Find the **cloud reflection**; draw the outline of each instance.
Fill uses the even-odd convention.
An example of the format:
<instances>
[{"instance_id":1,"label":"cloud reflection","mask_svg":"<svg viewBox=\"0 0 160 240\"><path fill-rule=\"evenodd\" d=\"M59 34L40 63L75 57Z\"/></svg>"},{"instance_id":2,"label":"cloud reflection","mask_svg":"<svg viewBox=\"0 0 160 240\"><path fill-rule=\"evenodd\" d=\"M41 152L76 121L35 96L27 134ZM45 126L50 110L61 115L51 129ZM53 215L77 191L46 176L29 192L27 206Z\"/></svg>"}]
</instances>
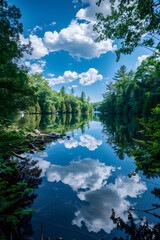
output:
<instances>
[{"instance_id":1,"label":"cloud reflection","mask_svg":"<svg viewBox=\"0 0 160 240\"><path fill-rule=\"evenodd\" d=\"M104 163L100 163L99 160L89 159L78 160L78 162L72 161L69 166L65 166L53 165L47 170L46 174L48 181L52 182L57 181L57 182L61 181L65 184L68 184L76 193L78 197L82 202L81 206L77 210L75 213L75 219L71 222L81 228L83 222L87 225L88 231L99 232L102 228L105 232L109 233L116 227L110 219L112 207L114 209L117 215L121 217L124 221L128 222L128 214L127 209L132 205L127 197L136 198L147 190L145 182L141 182L141 178L137 175L130 178L122 176L117 177L113 183L107 183L109 178L115 170L120 171L114 167L110 166L106 166Z\"/></svg>"},{"instance_id":2,"label":"cloud reflection","mask_svg":"<svg viewBox=\"0 0 160 240\"><path fill-rule=\"evenodd\" d=\"M77 196L83 201L85 201L83 205L79 208L75 214L75 218L72 222L72 224L76 224L78 227L82 227L82 222L86 222L85 223L89 231L98 232L102 229L106 232L109 233L116 227L110 219L111 214L111 210L114 209L117 216L121 216L122 219L127 222L128 218L128 213L127 211L131 204L129 200L126 200L127 197L137 197L141 195L147 189L145 183L140 182L140 178L137 176L130 178L126 177L118 177L115 182L115 184L111 183L107 185L96 191L92 191L80 192ZM133 216L136 217L136 215Z\"/></svg>"},{"instance_id":3,"label":"cloud reflection","mask_svg":"<svg viewBox=\"0 0 160 240\"><path fill-rule=\"evenodd\" d=\"M61 144L63 143L65 147L69 149L78 147L79 146L86 147L91 151L93 151L98 148L98 146L102 145L102 140L99 140L92 136L87 134L83 134L85 135L80 136L80 141L78 141L72 138L69 140L65 139L67 140L59 140L60 145Z\"/></svg>"},{"instance_id":4,"label":"cloud reflection","mask_svg":"<svg viewBox=\"0 0 160 240\"><path fill-rule=\"evenodd\" d=\"M111 166L107 166L103 163L100 163L99 160L95 160L91 159L86 159L80 160L77 162L75 161L71 161L69 166L65 166L53 165L48 169L46 174L47 176L48 181L52 182L57 181L61 181L66 184L70 185L73 189L73 190L77 191L80 189L87 189L94 190L99 189L106 184L106 180L111 176L111 172L116 170L115 169L115 168Z\"/></svg>"}]
</instances>

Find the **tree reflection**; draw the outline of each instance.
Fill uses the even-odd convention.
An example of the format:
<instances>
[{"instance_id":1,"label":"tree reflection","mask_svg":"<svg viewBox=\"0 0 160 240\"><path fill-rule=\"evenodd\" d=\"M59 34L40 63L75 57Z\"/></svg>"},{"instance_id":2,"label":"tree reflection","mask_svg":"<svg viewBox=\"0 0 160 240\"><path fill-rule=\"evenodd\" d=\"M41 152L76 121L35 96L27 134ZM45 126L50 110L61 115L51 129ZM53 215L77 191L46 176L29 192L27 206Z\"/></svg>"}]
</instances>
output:
<instances>
[{"instance_id":1,"label":"tree reflection","mask_svg":"<svg viewBox=\"0 0 160 240\"><path fill-rule=\"evenodd\" d=\"M119 237L121 238L114 237L113 240L129 240L127 239L136 240L159 240L160 232L160 223L157 224L153 226L149 225L150 224L142 219L140 224L136 224L134 219L131 213L129 211L128 216L128 221L127 223L122 220L121 217L117 217L115 216L115 212L112 208L112 212L111 219L113 222L117 227L117 229L125 232L125 237Z\"/></svg>"},{"instance_id":2,"label":"tree reflection","mask_svg":"<svg viewBox=\"0 0 160 240\"><path fill-rule=\"evenodd\" d=\"M10 160L6 161L2 160L2 164L0 170L0 223L1 221L0 228L0 233L1 239L25 239L26 235L32 235L32 228L30 224L31 216L32 211L31 206L33 202L37 195L35 194L34 189L38 188L39 184L42 182L40 177L41 171L36 165L38 161L31 160L27 158L25 160L11 161Z\"/></svg>"},{"instance_id":3,"label":"tree reflection","mask_svg":"<svg viewBox=\"0 0 160 240\"><path fill-rule=\"evenodd\" d=\"M61 114L55 115L57 114L41 115L34 115L36 114L30 115L25 114L23 118L22 119L20 115L15 117L15 118L12 123L12 127L21 129L29 131L33 131L34 129L38 129L44 132L48 132L55 131L55 132L63 134L67 132L72 131L76 129L81 129L82 133L84 133L85 129L85 127L88 123L88 129L89 127L89 121L93 119L93 115L92 113L90 114Z\"/></svg>"}]
</instances>

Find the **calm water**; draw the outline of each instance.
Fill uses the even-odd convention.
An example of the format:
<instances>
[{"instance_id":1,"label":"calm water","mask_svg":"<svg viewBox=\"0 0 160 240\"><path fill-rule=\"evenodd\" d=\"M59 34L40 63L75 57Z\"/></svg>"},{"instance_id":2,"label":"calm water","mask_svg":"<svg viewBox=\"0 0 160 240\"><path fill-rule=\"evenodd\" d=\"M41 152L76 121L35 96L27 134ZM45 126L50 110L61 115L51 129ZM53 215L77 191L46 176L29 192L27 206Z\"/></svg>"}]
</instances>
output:
<instances>
[{"instance_id":1,"label":"calm water","mask_svg":"<svg viewBox=\"0 0 160 240\"><path fill-rule=\"evenodd\" d=\"M128 176L135 168L134 161L131 157L129 158L127 154L135 143L134 139L138 138L137 130L138 128L137 123L134 119L130 120L126 118L117 119L111 118L102 119L99 114L92 116L83 116L61 115L63 116L50 115L45 117L37 116L25 116L22 118L18 116L14 121L14 125L27 130L33 130L36 128L44 132L53 132L66 133L71 139L66 138L47 144L45 151L30 156L38 161L38 165L42 170L42 183L36 191L37 196L32 207L36 210L31 219L31 226L27 239L32 239L36 240L41 239L41 227L43 224L43 232L45 237L49 237L54 240L58 237L62 237L66 240L110 239L121 234L110 219L112 209L115 210L116 216L120 216L123 220L127 222L128 216L127 210L130 208L138 210L144 210L152 208L152 204L160 203L151 192L155 186L153 183L160 184L159 179L148 179L152 183L146 182L145 176L141 173L130 178ZM150 224L156 224L159 220L150 214L144 212L131 211L138 224L140 217L144 217ZM158 209L155 213L159 214Z\"/></svg>"}]
</instances>

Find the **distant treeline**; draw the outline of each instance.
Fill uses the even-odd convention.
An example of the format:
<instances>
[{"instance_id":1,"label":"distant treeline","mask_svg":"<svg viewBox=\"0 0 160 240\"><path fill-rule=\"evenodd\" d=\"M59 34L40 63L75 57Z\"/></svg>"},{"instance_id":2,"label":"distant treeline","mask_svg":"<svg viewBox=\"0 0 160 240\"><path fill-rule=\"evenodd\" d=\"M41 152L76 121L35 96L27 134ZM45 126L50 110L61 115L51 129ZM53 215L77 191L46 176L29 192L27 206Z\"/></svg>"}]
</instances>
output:
<instances>
[{"instance_id":1,"label":"distant treeline","mask_svg":"<svg viewBox=\"0 0 160 240\"><path fill-rule=\"evenodd\" d=\"M107 92L103 95L104 99L99 110L103 113L116 114L130 114L137 115L144 114L146 115L151 113L151 109L155 107L160 103L160 62L158 58L154 55L149 57L145 60L140 65L135 72L131 70L132 71L127 72L126 67L123 65L117 72L113 78L114 82L108 82L107 87Z\"/></svg>"},{"instance_id":2,"label":"distant treeline","mask_svg":"<svg viewBox=\"0 0 160 240\"><path fill-rule=\"evenodd\" d=\"M20 37L23 32L23 26L20 22L21 14L20 9L15 6L8 5L8 2L4 0L5 1L0 1L0 43L1 41L0 48L0 124L5 122L5 120L11 118L11 116L20 111L27 111L30 113L52 113L56 112L65 113L81 113L92 112L92 106L89 102L91 98L85 99L85 94L83 91L80 97L74 97L74 89L71 89L71 94L67 94L63 86L60 92L52 91L48 81L40 74L29 75L27 67L23 64L20 64L25 54L32 54L32 48L31 43L25 45L20 41Z\"/></svg>"},{"instance_id":3,"label":"distant treeline","mask_svg":"<svg viewBox=\"0 0 160 240\"><path fill-rule=\"evenodd\" d=\"M74 91L75 90L71 89L71 94L67 94L64 87L61 88L60 92L54 91L53 91L49 85L49 82L40 74L35 74L31 76L29 76L31 86L35 88L35 98L33 104L26 110L30 113L43 113L41 114L50 113L57 113L55 112L64 113L85 113L92 112L93 108L91 103L89 103L90 99L89 97L86 101L85 93L83 92L82 92L80 97L74 96Z\"/></svg>"}]
</instances>

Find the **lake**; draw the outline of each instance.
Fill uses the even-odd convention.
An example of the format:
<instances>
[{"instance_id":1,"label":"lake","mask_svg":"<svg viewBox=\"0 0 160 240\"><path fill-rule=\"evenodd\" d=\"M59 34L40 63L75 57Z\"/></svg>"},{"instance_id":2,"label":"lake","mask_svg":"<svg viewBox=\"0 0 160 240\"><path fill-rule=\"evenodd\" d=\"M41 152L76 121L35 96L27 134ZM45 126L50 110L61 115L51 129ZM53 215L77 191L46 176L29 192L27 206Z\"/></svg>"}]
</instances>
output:
<instances>
[{"instance_id":1,"label":"lake","mask_svg":"<svg viewBox=\"0 0 160 240\"><path fill-rule=\"evenodd\" d=\"M153 215L155 213L160 215L159 209L152 211L143 212L153 208L152 204L159 204L159 200L152 191L155 187L160 186L160 179L146 179L142 172L128 178L128 174L135 170L134 159L129 154L139 138L138 131L140 128L136 119L125 117L103 117L99 114L89 115L63 115L31 115L17 116L13 123L14 126L29 131L37 129L44 133L49 132L66 133L66 137L47 144L45 150L34 154L29 154L29 157L37 161L37 165L42 169L41 175L42 181L38 189L35 190L36 196L33 203L32 208L36 210L28 220L28 223L23 225L23 239L32 239L36 240L41 239L41 233L43 232L45 238L49 237L54 240L58 237L62 237L65 240L76 240L101 239L108 240L125 235L122 231L117 230L116 226L110 218L112 213L112 209L114 209L116 216L120 216L124 222L128 223L128 212L129 208L137 225L140 221L140 218L144 218L152 226L158 223L158 218Z\"/></svg>"}]
</instances>

